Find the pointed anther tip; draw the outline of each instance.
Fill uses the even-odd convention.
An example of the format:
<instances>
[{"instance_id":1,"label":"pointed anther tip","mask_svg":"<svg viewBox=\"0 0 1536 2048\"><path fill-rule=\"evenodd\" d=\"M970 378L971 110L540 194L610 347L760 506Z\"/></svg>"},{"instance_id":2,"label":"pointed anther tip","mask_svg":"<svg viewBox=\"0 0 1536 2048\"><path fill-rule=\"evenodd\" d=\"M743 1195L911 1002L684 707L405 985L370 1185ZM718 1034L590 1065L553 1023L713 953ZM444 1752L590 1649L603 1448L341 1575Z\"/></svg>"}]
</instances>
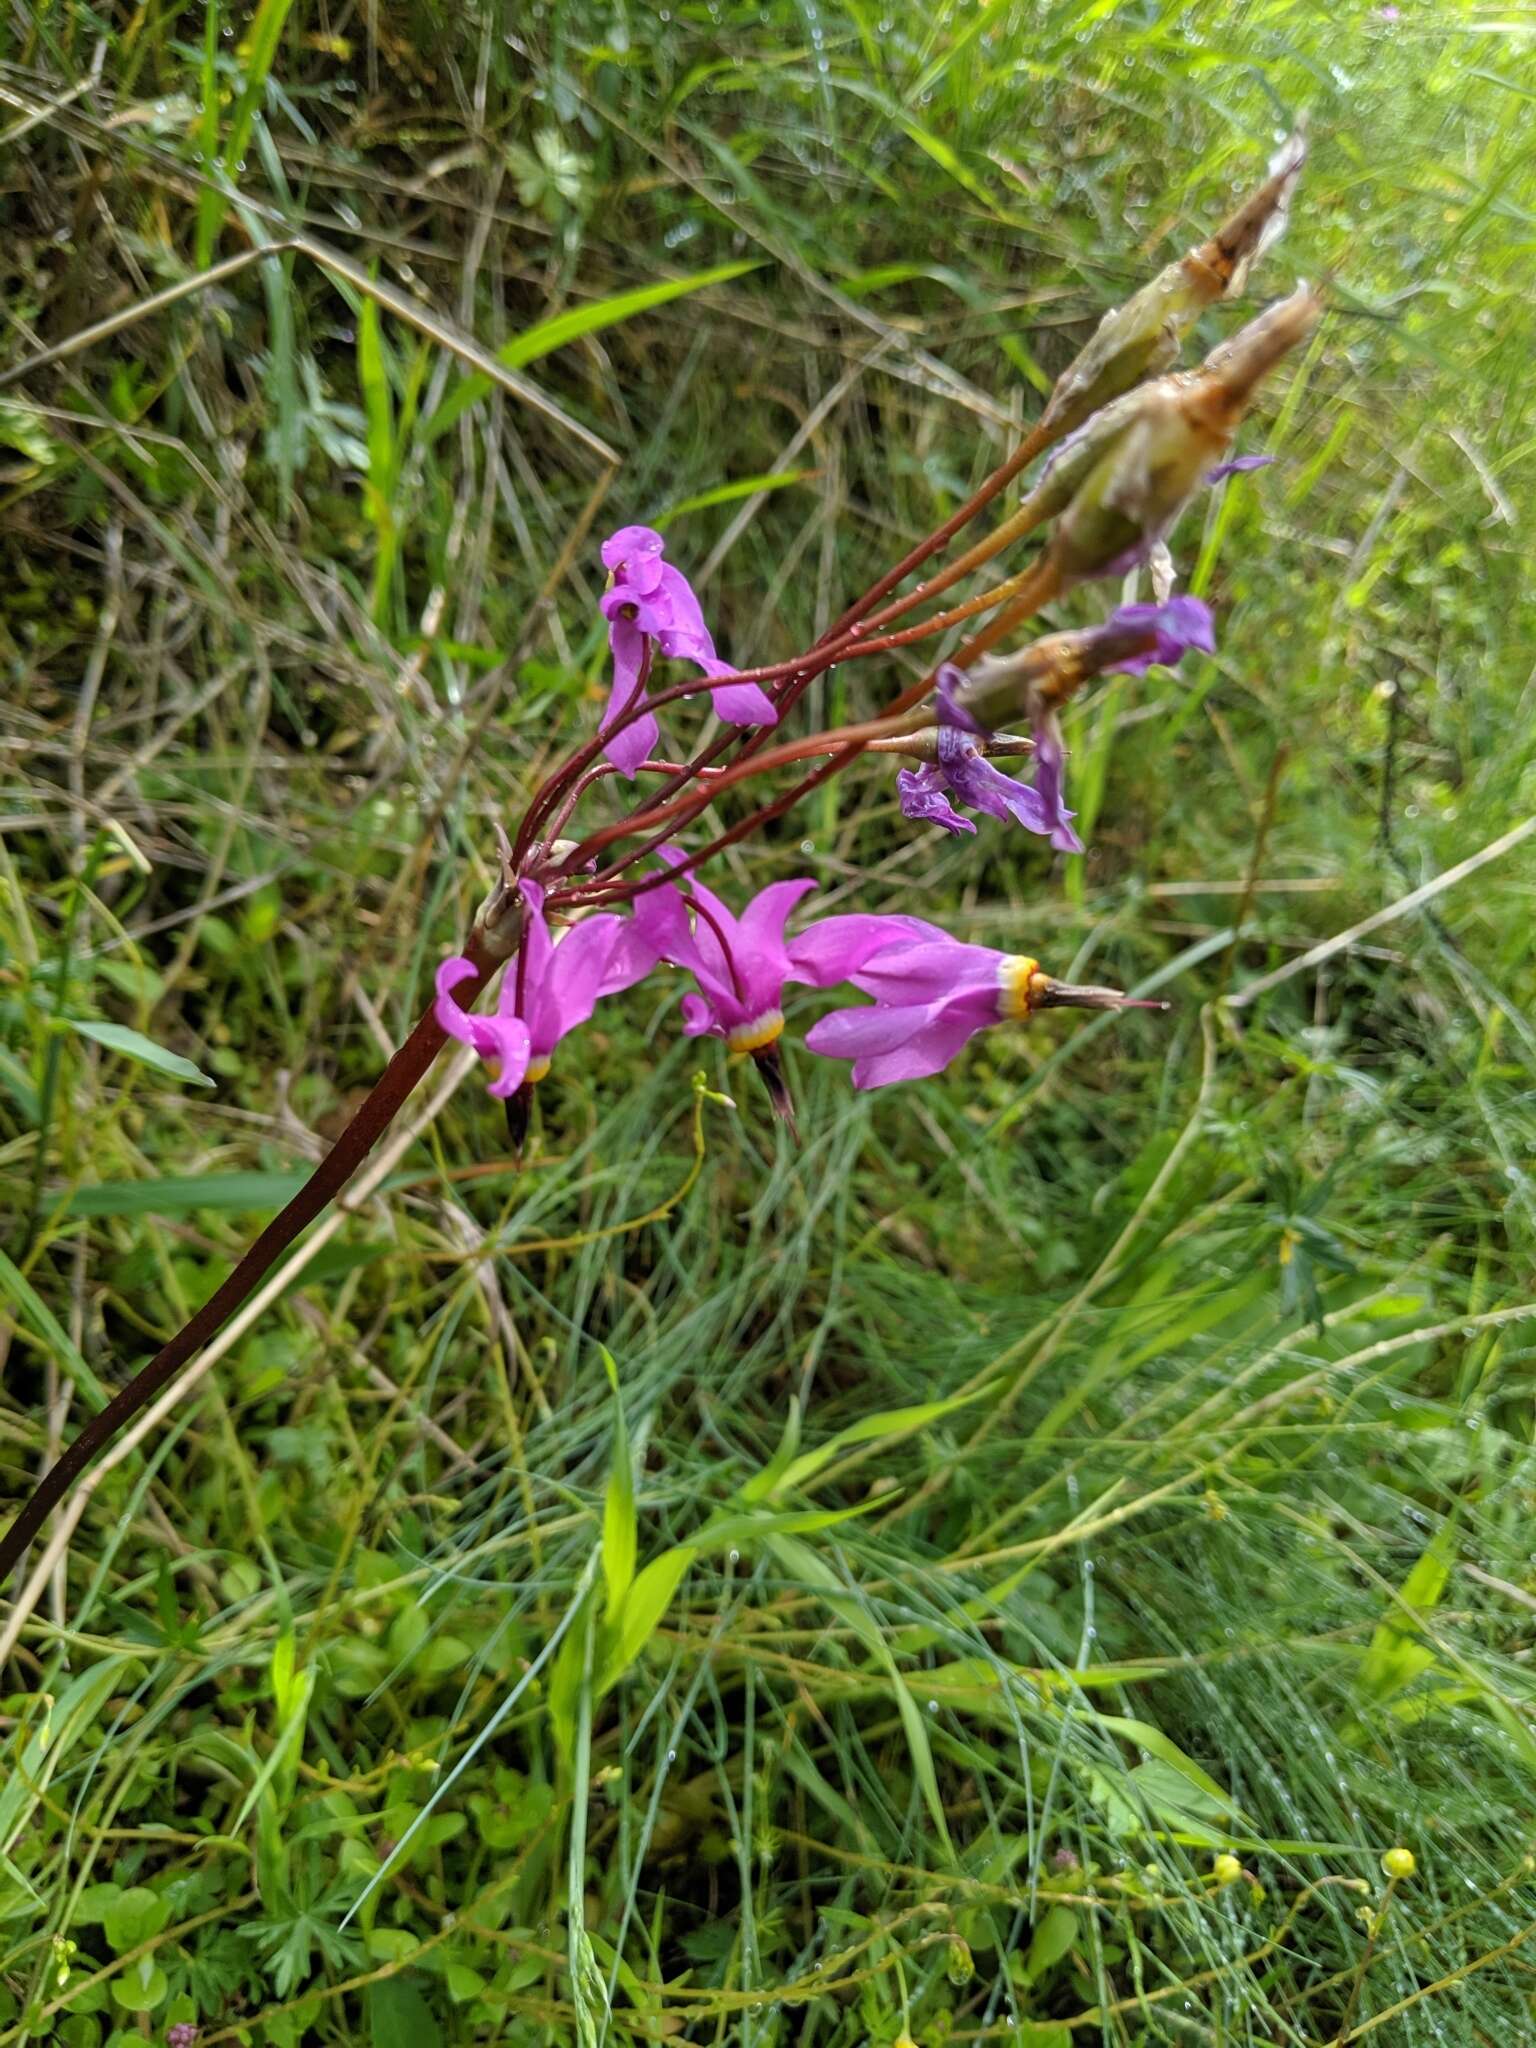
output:
<instances>
[{"instance_id":1,"label":"pointed anther tip","mask_svg":"<svg viewBox=\"0 0 1536 2048\"><path fill-rule=\"evenodd\" d=\"M1112 988L1092 985L1072 985L1052 981L1037 999L1038 1008L1073 1007L1097 1010L1117 1010L1134 1009L1168 1013L1174 1006L1166 999L1132 997Z\"/></svg>"},{"instance_id":2,"label":"pointed anther tip","mask_svg":"<svg viewBox=\"0 0 1536 2048\"><path fill-rule=\"evenodd\" d=\"M794 1104L784 1073L780 1047L776 1042L752 1051L750 1055L764 1083L773 1111L786 1128L793 1143L799 1147L801 1140Z\"/></svg>"}]
</instances>

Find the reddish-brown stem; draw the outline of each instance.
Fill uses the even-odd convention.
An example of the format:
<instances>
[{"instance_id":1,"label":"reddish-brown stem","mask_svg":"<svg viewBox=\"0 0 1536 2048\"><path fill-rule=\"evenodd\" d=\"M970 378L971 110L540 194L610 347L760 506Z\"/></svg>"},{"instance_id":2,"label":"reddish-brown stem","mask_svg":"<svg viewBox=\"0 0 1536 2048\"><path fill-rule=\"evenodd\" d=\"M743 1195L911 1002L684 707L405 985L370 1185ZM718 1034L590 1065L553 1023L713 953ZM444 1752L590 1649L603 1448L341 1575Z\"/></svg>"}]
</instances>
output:
<instances>
[{"instance_id":1,"label":"reddish-brown stem","mask_svg":"<svg viewBox=\"0 0 1536 2048\"><path fill-rule=\"evenodd\" d=\"M381 1137L443 1046L445 1035L430 1006L388 1064L364 1104L296 1196L268 1223L232 1272L176 1335L86 1423L40 1481L0 1540L0 1586L5 1582L51 1512L129 1420L162 1390L251 1294L278 1258L338 1195ZM995 604L1022 585L1024 593L1005 612L1003 630L1025 615L1031 571L968 603L894 634L872 638L868 628L901 617L931 591L914 591L870 619L873 609L983 509L1055 437L1037 426L1008 460L992 473L964 505L881 578L824 634L808 655L741 674L748 680L784 682L778 709L788 711L816 677L839 661L912 643ZM631 819L592 838L590 848L685 811L694 816L731 782L834 748L818 770L681 863L681 873L785 811L859 754L870 741L898 728L898 715L932 686L928 681L907 690L882 718L765 751L768 727L747 738L739 761L711 775L708 789L680 795L732 741L723 733L694 760L672 772L671 784ZM596 734L545 781L520 824L514 859L524 859L543 820L560 807L561 822L596 776L588 775L612 732ZM1013 527L1006 525L950 566L934 589L945 589L1008 542ZM460 1002L472 1001L498 963L477 935L465 947L476 974L457 990ZM638 688L621 721L627 725L660 703L693 693L697 683L678 685L645 702L649 649ZM601 890L605 898L632 895L667 878L659 875ZM579 889L569 896L573 907L588 897Z\"/></svg>"},{"instance_id":2,"label":"reddish-brown stem","mask_svg":"<svg viewBox=\"0 0 1536 2048\"><path fill-rule=\"evenodd\" d=\"M292 1200L268 1223L236 1267L184 1326L134 1377L121 1386L103 1410L89 1419L41 1479L0 1540L0 1587L4 1583L47 1517L131 1417L158 1394L252 1292L277 1259L340 1192L390 1124L443 1045L445 1036L430 1005L389 1063L355 1117ZM476 968L475 980L461 982L455 994L459 1001L472 1001L496 965L478 937L472 935L465 952Z\"/></svg>"},{"instance_id":3,"label":"reddish-brown stem","mask_svg":"<svg viewBox=\"0 0 1536 2048\"><path fill-rule=\"evenodd\" d=\"M946 568L932 584L903 598L870 622L867 617L885 596L936 554L1060 435L1039 421L1012 455L990 474L966 502L848 608L805 654L787 661L740 672L741 680L786 683L775 702L781 719L816 678L835 663L901 643L868 641L848 630L863 621L876 625L903 615L924 598L950 587L972 568L989 559L1023 528L1011 520ZM731 743L731 734L720 734L689 763L678 768L674 785L630 812L632 827L649 821L651 812L713 763ZM695 692L697 684L684 684L650 698L650 708ZM759 751L772 728L760 728L742 743L742 758ZM573 759L576 773L599 749L595 741ZM954 620L942 617L928 622L924 630L940 630ZM570 762L550 782L561 783L574 771ZM629 715L643 715L644 705Z\"/></svg>"},{"instance_id":4,"label":"reddish-brown stem","mask_svg":"<svg viewBox=\"0 0 1536 2048\"><path fill-rule=\"evenodd\" d=\"M561 872L572 872L604 848L642 828L651 833L666 825L669 833L704 809L730 786L825 751L829 742L840 743L826 770L798 785L789 793L792 802L853 760L871 741L893 735L901 729L901 718L934 686L932 674L907 687L878 719L785 743L737 761L713 778L706 792L683 792L646 810L638 819L620 820L589 835L568 858ZM1000 588L1018 592L1003 614L1006 630L1034 614L1060 590L1061 579L1048 555ZM729 842L734 834L687 858L686 866L692 867ZM776 804L752 816L759 823L781 814L783 806ZM611 878L600 874L587 887L595 890ZM966 617L982 607L975 603L957 610ZM599 901L581 889L573 901ZM653 836L638 853L642 855L661 841Z\"/></svg>"}]
</instances>

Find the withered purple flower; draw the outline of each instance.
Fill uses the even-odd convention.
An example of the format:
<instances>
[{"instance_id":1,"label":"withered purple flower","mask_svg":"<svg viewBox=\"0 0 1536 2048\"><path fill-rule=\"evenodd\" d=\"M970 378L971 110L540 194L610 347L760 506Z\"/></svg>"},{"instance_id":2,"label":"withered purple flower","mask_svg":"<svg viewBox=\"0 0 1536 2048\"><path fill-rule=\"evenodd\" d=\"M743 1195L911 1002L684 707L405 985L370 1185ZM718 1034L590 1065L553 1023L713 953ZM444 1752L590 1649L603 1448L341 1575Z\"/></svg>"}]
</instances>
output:
<instances>
[{"instance_id":1,"label":"withered purple flower","mask_svg":"<svg viewBox=\"0 0 1536 2048\"><path fill-rule=\"evenodd\" d=\"M997 818L1014 817L1026 830L1047 838L1058 850L1076 853L1084 849L1064 800L1065 751L1054 706L1037 696L1030 708L1034 738L1033 782L1023 783L992 766L972 736L987 731L966 702L966 676L948 664L940 670L935 692L938 727L938 761L896 776L902 813L913 820L933 823L950 832L975 831L975 825L953 808L952 797ZM1183 596L1158 604L1121 605L1099 631L1112 635L1125 628L1148 628L1156 637L1138 652L1113 656L1100 672L1142 673L1155 663L1173 667L1187 650L1214 651L1214 628L1209 608L1199 599Z\"/></svg>"}]
</instances>

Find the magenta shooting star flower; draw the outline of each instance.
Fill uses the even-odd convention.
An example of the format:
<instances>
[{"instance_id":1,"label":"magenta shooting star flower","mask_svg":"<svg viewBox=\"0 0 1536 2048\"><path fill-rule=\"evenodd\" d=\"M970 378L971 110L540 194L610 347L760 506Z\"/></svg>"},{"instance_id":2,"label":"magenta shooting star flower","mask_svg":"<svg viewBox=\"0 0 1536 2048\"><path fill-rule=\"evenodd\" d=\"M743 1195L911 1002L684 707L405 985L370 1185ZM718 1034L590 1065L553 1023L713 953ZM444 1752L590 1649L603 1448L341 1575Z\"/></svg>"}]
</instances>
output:
<instances>
[{"instance_id":1,"label":"magenta shooting star flower","mask_svg":"<svg viewBox=\"0 0 1536 2048\"><path fill-rule=\"evenodd\" d=\"M645 701L645 686L652 649L667 658L694 662L709 680L714 710L724 721L742 725L772 725L778 718L772 702L757 684L731 682L737 671L718 658L696 596L683 573L663 559L664 537L650 528L634 525L619 530L603 543L601 556L613 579L600 607L607 622L615 672L603 729L613 726L623 712ZM614 766L631 778L657 745L658 729L654 716L648 711L612 734L605 749Z\"/></svg>"},{"instance_id":2,"label":"magenta shooting star flower","mask_svg":"<svg viewBox=\"0 0 1536 2048\"><path fill-rule=\"evenodd\" d=\"M752 898L739 916L708 888L689 876L689 899L672 883L647 891L635 899L634 921L642 944L656 956L691 973L699 991L683 996L682 1007L685 1034L718 1036L732 1052L751 1055L763 1075L776 1109L792 1124L793 1118L778 1059L778 1042L784 1029L783 990L789 982L824 988L846 979L869 957L919 929L918 921L900 916L852 914L826 918L791 940L784 937L788 915L817 884L807 877L770 884ZM692 926L687 911L690 898L696 915Z\"/></svg>"},{"instance_id":3,"label":"magenta shooting star flower","mask_svg":"<svg viewBox=\"0 0 1536 2048\"><path fill-rule=\"evenodd\" d=\"M1024 1021L1037 1011L1056 1007L1166 1009L1166 1003L1133 999L1109 988L1069 985L1052 980L1034 958L964 942L921 920L907 919L910 934L871 956L848 976L854 986L875 999L871 1006L832 1011L814 1025L804 1041L811 1052L852 1061L854 1087L868 1089L931 1076L946 1067L976 1033L1003 1023Z\"/></svg>"},{"instance_id":4,"label":"magenta shooting star flower","mask_svg":"<svg viewBox=\"0 0 1536 2048\"><path fill-rule=\"evenodd\" d=\"M1026 830L1049 839L1058 850L1076 853L1084 850L1064 800L1065 752L1054 708L1038 703L1033 711L1034 771L1032 783L1021 782L991 765L972 736L987 730L965 706L963 673L948 664L940 670L935 695L938 720L938 760L919 769L898 771L897 784L902 812L910 819L931 822L950 832L976 831L975 825L953 808L952 797L997 818L1014 817ZM1106 629L1147 628L1156 636L1144 650L1112 659L1103 672L1142 673L1154 663L1172 666L1189 650L1215 651L1211 612L1201 600L1185 596L1162 603L1120 606L1106 623Z\"/></svg>"},{"instance_id":5,"label":"magenta shooting star flower","mask_svg":"<svg viewBox=\"0 0 1536 2048\"><path fill-rule=\"evenodd\" d=\"M611 913L595 915L573 926L556 945L544 914L545 893L540 885L526 879L517 884L525 906L522 954L505 967L496 1013L483 1016L463 1009L453 991L477 971L465 957L450 958L437 969L435 1015L445 1033L472 1048L491 1070L489 1093L503 1099L546 1076L557 1043L590 1017L599 998L631 986L653 967L658 955L647 946L633 920Z\"/></svg>"}]
</instances>

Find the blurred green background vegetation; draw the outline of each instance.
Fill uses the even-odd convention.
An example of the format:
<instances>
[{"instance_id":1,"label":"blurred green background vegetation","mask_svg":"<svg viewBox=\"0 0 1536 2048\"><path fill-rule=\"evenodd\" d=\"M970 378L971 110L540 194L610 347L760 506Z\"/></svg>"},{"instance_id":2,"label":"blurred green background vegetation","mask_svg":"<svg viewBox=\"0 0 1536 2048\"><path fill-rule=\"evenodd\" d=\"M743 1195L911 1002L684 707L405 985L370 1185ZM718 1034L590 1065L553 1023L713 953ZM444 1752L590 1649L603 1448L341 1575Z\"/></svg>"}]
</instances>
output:
<instances>
[{"instance_id":1,"label":"blurred green background vegetation","mask_svg":"<svg viewBox=\"0 0 1536 2048\"><path fill-rule=\"evenodd\" d=\"M490 881L493 835L606 695L598 541L620 523L659 524L737 663L790 656L999 462L1099 315L1216 221L1300 115L1313 147L1289 236L1197 338L1205 347L1299 275L1330 280L1331 315L1244 433L1277 464L1197 502L1173 538L1180 574L1217 610L1218 654L1089 692L1068 721L1085 859L996 826L958 844L902 824L887 767L862 764L712 878L731 898L785 872L817 875L822 907L912 908L1069 975L1164 990L1171 1018L1060 1019L979 1041L942 1081L856 1099L840 1066L795 1060L804 1147L786 1144L750 1075L679 1039L671 986L612 1002L558 1063L521 1174L479 1083L414 1103L399 1146L186 1400L106 1471L10 1622L0 1708L0 2041L124 2047L195 2023L202 2043L924 2043L1475 2043L1531 2028L1533 1107L1531 561L1534 22L1509 9L1045 0L463 7L282 0L208 11L139 7L13 6L0 30L0 1159L0 1491L14 1501L93 1407L206 1296L361 1099ZM919 671L925 648L818 684L815 716L857 717ZM1308 950L1445 876L1446 882L1314 966Z\"/></svg>"}]
</instances>

